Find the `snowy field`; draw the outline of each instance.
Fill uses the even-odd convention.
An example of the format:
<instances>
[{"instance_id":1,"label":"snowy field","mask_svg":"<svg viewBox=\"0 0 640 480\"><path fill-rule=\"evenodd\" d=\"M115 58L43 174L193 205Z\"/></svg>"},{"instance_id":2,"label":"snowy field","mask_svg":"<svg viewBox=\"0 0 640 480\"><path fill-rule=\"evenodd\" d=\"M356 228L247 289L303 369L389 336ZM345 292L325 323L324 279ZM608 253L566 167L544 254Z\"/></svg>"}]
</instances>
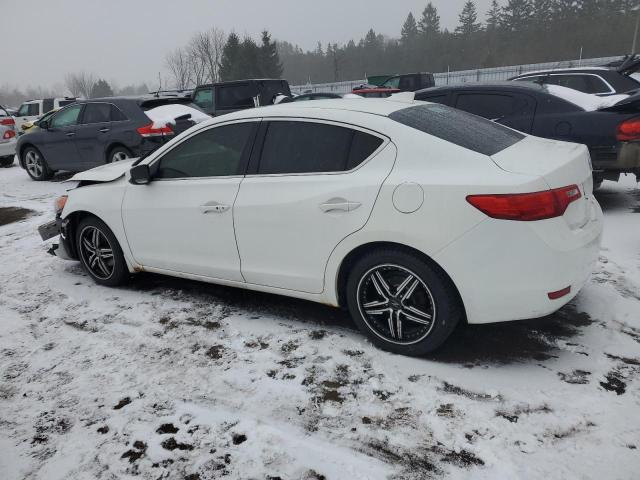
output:
<instances>
[{"instance_id":1,"label":"snowy field","mask_svg":"<svg viewBox=\"0 0 640 480\"><path fill-rule=\"evenodd\" d=\"M460 328L436 355L415 360L382 352L365 341L344 312L297 300L145 274L135 278L128 288L111 289L96 286L78 265L48 256L35 228L52 218L52 199L70 186L59 181L36 183L17 166L0 172L0 479L277 479L638 479L640 468L640 191L629 176L619 184L606 182L598 197L605 212L605 237L599 265L589 284L571 304L549 318L517 323ZM7 207L26 208L34 212L8 211Z\"/></svg>"}]
</instances>

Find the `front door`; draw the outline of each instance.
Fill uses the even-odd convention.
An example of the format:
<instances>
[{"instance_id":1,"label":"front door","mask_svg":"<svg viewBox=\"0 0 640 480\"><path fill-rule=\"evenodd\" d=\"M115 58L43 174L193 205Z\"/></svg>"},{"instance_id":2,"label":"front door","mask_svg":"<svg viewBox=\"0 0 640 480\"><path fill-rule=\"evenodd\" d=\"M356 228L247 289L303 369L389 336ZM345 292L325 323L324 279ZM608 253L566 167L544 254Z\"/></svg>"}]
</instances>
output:
<instances>
[{"instance_id":1,"label":"front door","mask_svg":"<svg viewBox=\"0 0 640 480\"><path fill-rule=\"evenodd\" d=\"M396 147L384 137L340 124L316 121L283 121L269 121L257 171L243 179L234 209L235 225L244 278L249 283L312 293L322 293L325 267L332 251L345 237L363 227L368 220L382 183L391 170L396 156Z\"/></svg>"},{"instance_id":2,"label":"front door","mask_svg":"<svg viewBox=\"0 0 640 480\"><path fill-rule=\"evenodd\" d=\"M246 166L258 123L245 121L221 125L194 133L155 160L150 161L154 179L149 185L128 185L122 207L122 214L127 240L135 260L142 266L218 279L241 281L240 262L234 233L233 206Z\"/></svg>"},{"instance_id":3,"label":"front door","mask_svg":"<svg viewBox=\"0 0 640 480\"><path fill-rule=\"evenodd\" d=\"M39 146L49 167L54 170L66 170L75 171L82 170L82 163L75 142L76 129L78 120L83 107L81 103L64 108L52 116L47 130L43 136L44 141Z\"/></svg>"}]
</instances>

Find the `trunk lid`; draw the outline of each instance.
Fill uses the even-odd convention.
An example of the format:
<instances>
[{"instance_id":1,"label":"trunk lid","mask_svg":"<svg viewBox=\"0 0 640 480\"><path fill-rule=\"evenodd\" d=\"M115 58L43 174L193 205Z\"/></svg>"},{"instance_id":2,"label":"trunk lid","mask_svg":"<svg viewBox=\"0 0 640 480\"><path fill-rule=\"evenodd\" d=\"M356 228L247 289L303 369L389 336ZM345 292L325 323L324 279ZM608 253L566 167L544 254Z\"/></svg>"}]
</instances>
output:
<instances>
[{"instance_id":1,"label":"trunk lid","mask_svg":"<svg viewBox=\"0 0 640 480\"><path fill-rule=\"evenodd\" d=\"M579 144L549 140L531 136L527 137L521 141L491 157L495 164L502 169L514 173L542 177L551 190L576 184L581 191L581 198L571 203L564 214L564 218L572 228L578 228L587 223L590 217L590 203L588 199L592 196L593 184L590 155L586 146Z\"/></svg>"}]
</instances>

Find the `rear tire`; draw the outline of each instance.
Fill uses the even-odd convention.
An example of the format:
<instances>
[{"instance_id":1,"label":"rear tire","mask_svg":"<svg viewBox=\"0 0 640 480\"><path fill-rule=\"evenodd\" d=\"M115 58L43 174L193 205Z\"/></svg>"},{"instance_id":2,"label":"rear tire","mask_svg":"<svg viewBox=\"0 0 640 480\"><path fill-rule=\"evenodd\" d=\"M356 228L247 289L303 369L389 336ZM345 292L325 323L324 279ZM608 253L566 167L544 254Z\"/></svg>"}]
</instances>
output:
<instances>
[{"instance_id":1,"label":"rear tire","mask_svg":"<svg viewBox=\"0 0 640 480\"><path fill-rule=\"evenodd\" d=\"M128 282L130 276L123 253L115 236L106 224L96 217L90 216L80 221L75 233L76 247L80 261L84 269L93 279L97 284L108 286L115 286L122 285Z\"/></svg>"},{"instance_id":2,"label":"rear tire","mask_svg":"<svg viewBox=\"0 0 640 480\"><path fill-rule=\"evenodd\" d=\"M23 152L22 157L22 161L29 176L36 181L44 181L52 178L54 174L54 171L50 169L44 157L36 147L28 146Z\"/></svg>"},{"instance_id":3,"label":"rear tire","mask_svg":"<svg viewBox=\"0 0 640 480\"><path fill-rule=\"evenodd\" d=\"M131 151L124 147L120 146L116 146L110 150L107 159L107 163L112 163L129 159L134 157Z\"/></svg>"},{"instance_id":4,"label":"rear tire","mask_svg":"<svg viewBox=\"0 0 640 480\"><path fill-rule=\"evenodd\" d=\"M353 267L346 283L346 297L349 310L355 322L374 344L385 350L404 355L419 356L434 351L444 343L464 316L462 305L454 286L443 272L415 255L399 249L388 248L370 252L358 260Z\"/></svg>"}]
</instances>

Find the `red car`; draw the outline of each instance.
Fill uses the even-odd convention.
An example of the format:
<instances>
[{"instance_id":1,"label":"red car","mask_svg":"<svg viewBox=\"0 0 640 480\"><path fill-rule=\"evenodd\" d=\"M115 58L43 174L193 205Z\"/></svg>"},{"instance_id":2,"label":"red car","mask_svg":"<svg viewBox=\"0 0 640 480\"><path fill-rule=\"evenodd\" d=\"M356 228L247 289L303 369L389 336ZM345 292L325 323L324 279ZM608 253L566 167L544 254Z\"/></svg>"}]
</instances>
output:
<instances>
[{"instance_id":1,"label":"red car","mask_svg":"<svg viewBox=\"0 0 640 480\"><path fill-rule=\"evenodd\" d=\"M366 88L354 88L352 93L368 98L385 98L390 96L393 94L401 92L402 90L396 88L374 87L370 88L364 87Z\"/></svg>"}]
</instances>

